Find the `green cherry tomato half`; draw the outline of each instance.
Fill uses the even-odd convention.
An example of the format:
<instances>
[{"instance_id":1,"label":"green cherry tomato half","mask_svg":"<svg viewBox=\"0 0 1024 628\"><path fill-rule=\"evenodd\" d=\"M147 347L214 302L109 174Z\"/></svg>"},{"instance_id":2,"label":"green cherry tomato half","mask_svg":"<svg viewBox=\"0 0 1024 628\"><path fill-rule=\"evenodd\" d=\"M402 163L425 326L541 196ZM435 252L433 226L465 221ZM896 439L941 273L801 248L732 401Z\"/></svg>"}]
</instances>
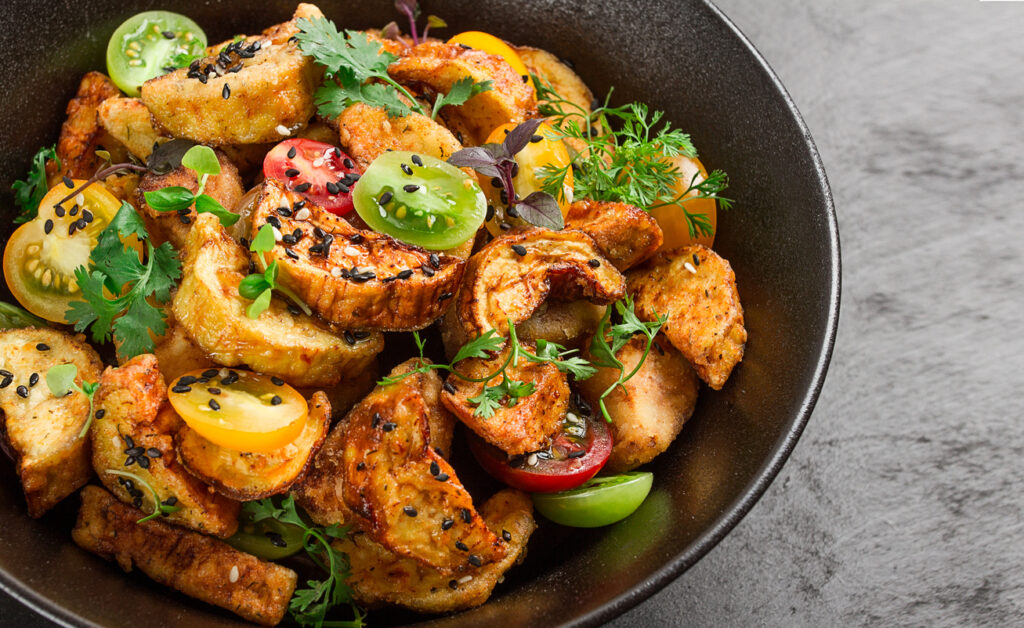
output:
<instances>
[{"instance_id":1,"label":"green cherry tomato half","mask_svg":"<svg viewBox=\"0 0 1024 628\"><path fill-rule=\"evenodd\" d=\"M537 493L532 495L533 504L541 514L553 522L566 526L588 528L605 526L623 519L633 513L643 502L652 488L653 476L650 472L629 472L611 476L597 476L576 488L556 493Z\"/></svg>"},{"instance_id":2,"label":"green cherry tomato half","mask_svg":"<svg viewBox=\"0 0 1024 628\"><path fill-rule=\"evenodd\" d=\"M266 560L277 560L295 554L303 549L304 531L299 526L268 518L254 523L249 515L243 513L240 519L238 531L225 541L234 548Z\"/></svg>"},{"instance_id":3,"label":"green cherry tomato half","mask_svg":"<svg viewBox=\"0 0 1024 628\"><path fill-rule=\"evenodd\" d=\"M385 152L370 164L353 190L353 201L359 216L373 229L402 241L429 249L440 250L452 248L473 237L483 222L486 214L486 199L476 180L454 166L431 156L404 151Z\"/></svg>"},{"instance_id":4,"label":"green cherry tomato half","mask_svg":"<svg viewBox=\"0 0 1024 628\"><path fill-rule=\"evenodd\" d=\"M109 40L107 50L107 71L114 83L129 96L138 96L140 86L148 80L167 73L167 68L185 67L194 59L204 56L207 42L206 35L196 23L183 15L166 11L148 11L134 15L119 26Z\"/></svg>"}]
</instances>

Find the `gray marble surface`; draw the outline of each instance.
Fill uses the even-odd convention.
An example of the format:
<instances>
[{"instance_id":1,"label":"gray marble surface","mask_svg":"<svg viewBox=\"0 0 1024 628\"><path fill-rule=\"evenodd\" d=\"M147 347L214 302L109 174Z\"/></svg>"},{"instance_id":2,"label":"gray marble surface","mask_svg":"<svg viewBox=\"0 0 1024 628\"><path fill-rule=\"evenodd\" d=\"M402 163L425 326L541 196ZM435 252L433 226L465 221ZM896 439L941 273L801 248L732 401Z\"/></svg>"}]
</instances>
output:
<instances>
[{"instance_id":1,"label":"gray marble surface","mask_svg":"<svg viewBox=\"0 0 1024 628\"><path fill-rule=\"evenodd\" d=\"M720 5L768 58L801 109L818 144L835 193L843 248L844 276L842 313L836 352L820 402L790 461L759 504L717 548L669 587L611 624L619 628L638 626L1003 625L1024 625L1024 399L1019 392L1024 386L1024 216L1020 202L1024 176L1024 2L880 2L719 0ZM43 626L45 622L7 597L0 600L0 625Z\"/></svg>"}]
</instances>

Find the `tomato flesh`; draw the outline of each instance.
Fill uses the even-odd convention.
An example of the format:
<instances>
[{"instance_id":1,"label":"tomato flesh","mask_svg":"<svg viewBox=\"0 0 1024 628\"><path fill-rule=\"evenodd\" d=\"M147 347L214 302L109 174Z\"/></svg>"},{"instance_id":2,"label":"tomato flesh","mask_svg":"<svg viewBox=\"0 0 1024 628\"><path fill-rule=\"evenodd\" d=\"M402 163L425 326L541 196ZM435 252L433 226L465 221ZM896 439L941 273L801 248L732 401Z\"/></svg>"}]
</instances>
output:
<instances>
[{"instance_id":1,"label":"tomato flesh","mask_svg":"<svg viewBox=\"0 0 1024 628\"><path fill-rule=\"evenodd\" d=\"M650 209L650 214L657 220L663 232L664 238L661 249L666 251L696 243L711 247L714 241L714 233L705 236L699 232L691 236L684 210L692 215L703 214L710 223L712 229L717 230L717 203L715 199L701 198L694 198L698 193L692 190L684 198L683 202ZM679 178L673 190L676 196L683 194L693 183L699 183L708 177L707 172L702 163L695 157L680 155L671 160L679 171Z\"/></svg>"},{"instance_id":2,"label":"tomato flesh","mask_svg":"<svg viewBox=\"0 0 1024 628\"><path fill-rule=\"evenodd\" d=\"M303 138L293 138L280 143L267 154L264 161L264 176L284 183L287 189L298 192L317 205L337 215L346 215L353 209L352 191L363 172L347 154L331 144Z\"/></svg>"},{"instance_id":3,"label":"tomato flesh","mask_svg":"<svg viewBox=\"0 0 1024 628\"><path fill-rule=\"evenodd\" d=\"M108 43L106 60L109 75L116 85L129 96L139 96L141 84L148 80L166 73L169 68L182 67L194 58L202 57L207 43L206 35L196 23L183 15L166 11L146 11L133 16L121 24L113 34Z\"/></svg>"},{"instance_id":4,"label":"tomato flesh","mask_svg":"<svg viewBox=\"0 0 1024 628\"><path fill-rule=\"evenodd\" d=\"M654 476L649 472L630 472L617 475L595 477L577 488L557 493L538 493L531 496L535 507L541 514L553 522L568 526L588 528L604 526L622 520L634 512L645 500L651 489Z\"/></svg>"},{"instance_id":5,"label":"tomato flesh","mask_svg":"<svg viewBox=\"0 0 1024 628\"><path fill-rule=\"evenodd\" d=\"M245 371L226 369L207 369L186 374L172 382L168 395L170 403L190 428L211 442L229 449L246 452L270 453L290 443L301 434L308 411L308 404L299 392L279 379Z\"/></svg>"},{"instance_id":6,"label":"tomato flesh","mask_svg":"<svg viewBox=\"0 0 1024 628\"><path fill-rule=\"evenodd\" d=\"M607 461L612 450L612 439L606 423L589 417L581 420L577 414L570 412L564 425L565 431L557 437L549 450L520 456L510 461L505 453L474 434L469 434L470 449L481 466L492 476L510 486L531 493L545 493L563 491L579 486L597 474ZM581 428L586 430L582 437L577 436Z\"/></svg>"}]
</instances>

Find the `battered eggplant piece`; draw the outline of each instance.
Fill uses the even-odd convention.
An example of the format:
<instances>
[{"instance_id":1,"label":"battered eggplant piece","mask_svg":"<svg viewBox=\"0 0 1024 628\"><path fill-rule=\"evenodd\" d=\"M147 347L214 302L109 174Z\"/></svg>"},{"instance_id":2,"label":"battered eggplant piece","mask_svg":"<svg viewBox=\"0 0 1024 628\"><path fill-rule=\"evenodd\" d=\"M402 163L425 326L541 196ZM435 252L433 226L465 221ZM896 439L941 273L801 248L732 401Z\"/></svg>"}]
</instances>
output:
<instances>
[{"instance_id":1,"label":"battered eggplant piece","mask_svg":"<svg viewBox=\"0 0 1024 628\"><path fill-rule=\"evenodd\" d=\"M669 316L663 331L673 344L694 367L699 377L715 390L721 389L735 365L742 360L747 335L734 272L727 261L703 245L693 245L667 253L659 254L650 265L630 272L628 277L629 289L635 296L635 311L642 320L652 321L655 313Z\"/></svg>"},{"instance_id":2,"label":"battered eggplant piece","mask_svg":"<svg viewBox=\"0 0 1024 628\"><path fill-rule=\"evenodd\" d=\"M102 103L107 100L121 95L120 91L106 75L93 71L85 74L73 99L69 101L66 111L67 118L62 126L60 136L57 143L56 152L61 164L60 173L55 168L51 170L51 185L63 175L79 179L88 179L103 165L104 160L94 152L101 148L108 150L115 160L124 158L126 151L124 146L114 138L100 125L97 112Z\"/></svg>"},{"instance_id":3,"label":"battered eggplant piece","mask_svg":"<svg viewBox=\"0 0 1024 628\"><path fill-rule=\"evenodd\" d=\"M79 437L88 418L89 404L86 396L78 392L55 398L44 381L47 371L55 365L73 363L78 369L77 383L80 387L84 381L95 382L99 380L102 367L99 357L81 335L75 336L47 328L25 328L0 331L0 445L15 462L31 517L37 518L87 482L93 475L88 435Z\"/></svg>"},{"instance_id":4,"label":"battered eggplant piece","mask_svg":"<svg viewBox=\"0 0 1024 628\"><path fill-rule=\"evenodd\" d=\"M95 403L102 417L94 422L91 431L94 468L102 483L120 500L151 513L155 508L152 494L142 486L113 474L109 470L131 472L146 480L156 491L162 503L173 498L173 504L181 508L165 517L167 521L207 534L227 538L236 531L240 504L212 492L178 462L173 437L185 425L167 401L167 390L154 355L145 354L133 358L120 368L107 368L102 375Z\"/></svg>"},{"instance_id":5,"label":"battered eggplant piece","mask_svg":"<svg viewBox=\"0 0 1024 628\"><path fill-rule=\"evenodd\" d=\"M520 357L517 364L509 364L505 372L510 379L533 384L535 388L533 394L517 400L515 404L500 405L493 416L485 418L474 413L477 406L468 400L480 395L486 385L498 385L502 380L501 374L486 382L470 382L454 375L447 377L447 386L441 397L444 404L457 418L484 439L510 455L517 455L545 448L560 431L568 408L570 392L566 375L550 362L538 363ZM511 349L507 345L502 352L490 358L473 358L461 361L455 368L465 376L478 380L498 371L508 358ZM535 353L535 347L527 343L522 343L528 351Z\"/></svg>"},{"instance_id":6,"label":"battered eggplant piece","mask_svg":"<svg viewBox=\"0 0 1024 628\"><path fill-rule=\"evenodd\" d=\"M103 101L98 108L98 118L100 123L109 134L125 146L132 155L143 160L147 159L153 151L154 144L167 138L160 135L153 125L150 112L139 98L113 97Z\"/></svg>"},{"instance_id":7,"label":"battered eggplant piece","mask_svg":"<svg viewBox=\"0 0 1024 628\"><path fill-rule=\"evenodd\" d=\"M590 236L607 259L620 271L624 271L635 266L651 257L662 246L663 234L657 222L649 213L629 204L601 201L583 200L572 203L565 219L565 228L579 230Z\"/></svg>"},{"instance_id":8,"label":"battered eggplant piece","mask_svg":"<svg viewBox=\"0 0 1024 628\"><path fill-rule=\"evenodd\" d=\"M120 503L106 491L96 486L88 486L81 491L82 504L72 536L79 546L104 558L115 561L126 573L137 568L158 583L171 587L187 595L228 610L249 621L265 626L276 626L284 617L297 582L297 574L290 569L237 550L218 540L155 520L136 523L145 513Z\"/></svg>"},{"instance_id":9,"label":"battered eggplant piece","mask_svg":"<svg viewBox=\"0 0 1024 628\"><path fill-rule=\"evenodd\" d=\"M445 161L464 146L451 131L429 117L415 113L402 117L390 117L384 109L357 102L345 109L337 119L340 143L347 153L364 169L375 159L389 150L406 151L429 155Z\"/></svg>"},{"instance_id":10,"label":"battered eggplant piece","mask_svg":"<svg viewBox=\"0 0 1024 628\"><path fill-rule=\"evenodd\" d=\"M345 503L354 513L354 523L374 540L397 555L413 559L444 574L456 574L505 558L507 549L499 537L489 530L473 506L471 497L448 462L430 446L428 420L430 411L423 393L423 374L415 373L389 386L379 386L348 414L342 459L345 480L342 490ZM408 363L397 368L408 369Z\"/></svg>"},{"instance_id":11,"label":"battered eggplant piece","mask_svg":"<svg viewBox=\"0 0 1024 628\"><path fill-rule=\"evenodd\" d=\"M265 255L267 264L276 261L280 270L279 281L294 291L320 316L344 329L403 331L422 329L441 316L451 303L440 295L456 292L463 273L464 261L452 256L434 253L371 230L358 230L347 221L305 200L302 196L288 190L278 181L268 180L263 183L252 220L254 234L265 224L269 224L283 234L281 240ZM307 214L308 218L298 219L295 214Z\"/></svg>"}]
</instances>

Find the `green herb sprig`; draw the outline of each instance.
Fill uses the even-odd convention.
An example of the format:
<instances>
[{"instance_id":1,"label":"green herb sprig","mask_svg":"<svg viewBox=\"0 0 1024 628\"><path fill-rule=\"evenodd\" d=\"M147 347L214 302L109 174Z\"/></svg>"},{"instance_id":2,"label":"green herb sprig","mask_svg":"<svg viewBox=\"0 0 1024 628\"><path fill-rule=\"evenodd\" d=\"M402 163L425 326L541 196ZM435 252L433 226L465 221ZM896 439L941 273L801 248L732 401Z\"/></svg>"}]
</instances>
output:
<instances>
[{"instance_id":1,"label":"green herb sprig","mask_svg":"<svg viewBox=\"0 0 1024 628\"><path fill-rule=\"evenodd\" d=\"M364 625L365 612L354 602L351 589L346 582L350 575L349 556L333 547L330 540L346 538L347 528L337 525L322 527L309 525L298 512L293 496L288 494L278 505L270 498L243 504L243 514L251 518L254 523L267 519L272 519L297 526L303 530L303 548L311 560L327 574L324 580L307 580L306 587L295 591L289 606L293 619L302 626L359 628ZM347 621L326 621L326 615L331 609L340 605L349 605L354 618Z\"/></svg>"},{"instance_id":2,"label":"green herb sprig","mask_svg":"<svg viewBox=\"0 0 1024 628\"><path fill-rule=\"evenodd\" d=\"M273 290L279 290L300 307L305 314L311 315L311 310L299 296L285 286L278 284L277 280L279 269L276 260L267 265L263 254L272 250L276 243L273 225L266 223L260 228L250 244L250 251L255 252L263 268L263 272L250 274L240 282L238 290L242 297L254 300L247 309L246 314L251 319L255 319L269 308L272 297Z\"/></svg>"},{"instance_id":3,"label":"green herb sprig","mask_svg":"<svg viewBox=\"0 0 1024 628\"><path fill-rule=\"evenodd\" d=\"M86 435L94 417L94 396L99 387L99 383L83 381L80 387L75 381L78 374L77 366L71 362L66 364L56 365L48 369L45 375L46 383L51 393L57 397L63 397L73 390L87 396L89 407L87 420L79 434L78 439Z\"/></svg>"},{"instance_id":4,"label":"green herb sprig","mask_svg":"<svg viewBox=\"0 0 1024 628\"><path fill-rule=\"evenodd\" d=\"M39 203L48 191L48 185L46 173L46 160L53 159L56 163L58 170L62 167L54 146L40 148L34 156L29 170L24 180L16 180L11 187L14 194L14 199L20 210L19 214L14 220L14 224L20 224L30 221L37 216Z\"/></svg>"},{"instance_id":5,"label":"green herb sprig","mask_svg":"<svg viewBox=\"0 0 1024 628\"><path fill-rule=\"evenodd\" d=\"M172 186L144 193L145 201L152 209L162 212L175 212L188 209L194 205L197 213L211 213L218 217L221 224L226 227L233 225L240 219L240 215L229 211L210 195L203 193L209 177L218 175L222 171L214 150L204 145L192 145L181 158L181 165L196 173L198 180L197 192L193 193L187 188L180 186Z\"/></svg>"},{"instance_id":6,"label":"green herb sprig","mask_svg":"<svg viewBox=\"0 0 1024 628\"><path fill-rule=\"evenodd\" d=\"M0 301L0 329L11 329L29 327L49 327L48 322L30 313L24 309L10 303Z\"/></svg>"},{"instance_id":7,"label":"green herb sprig","mask_svg":"<svg viewBox=\"0 0 1024 628\"><path fill-rule=\"evenodd\" d=\"M172 496L165 500L161 500L157 491L148 481L138 474L126 471L107 469L106 473L131 480L135 483L141 485L150 491L154 504L153 512L146 516L139 519L136 523L140 524L157 518L166 515L179 511L182 507L177 504L177 499Z\"/></svg>"}]
</instances>

